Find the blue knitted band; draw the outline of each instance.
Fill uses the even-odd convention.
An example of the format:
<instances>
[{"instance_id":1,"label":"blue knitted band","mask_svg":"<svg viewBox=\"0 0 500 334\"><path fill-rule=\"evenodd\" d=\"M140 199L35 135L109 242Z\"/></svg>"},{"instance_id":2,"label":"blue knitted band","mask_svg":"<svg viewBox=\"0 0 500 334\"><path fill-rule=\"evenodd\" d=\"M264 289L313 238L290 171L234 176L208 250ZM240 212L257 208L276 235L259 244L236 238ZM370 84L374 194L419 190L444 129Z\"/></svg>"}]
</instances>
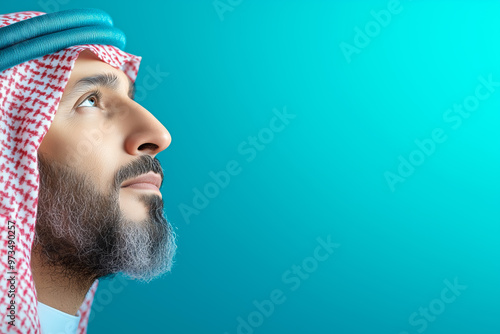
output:
<instances>
[{"instance_id":1,"label":"blue knitted band","mask_svg":"<svg viewBox=\"0 0 500 334\"><path fill-rule=\"evenodd\" d=\"M76 9L47 14L20 21L0 29L0 72L19 64L42 56L56 52L75 45L90 44L112 45L123 50L126 42L124 32L114 27L111 19L108 14L101 10L95 9Z\"/></svg>"}]
</instances>

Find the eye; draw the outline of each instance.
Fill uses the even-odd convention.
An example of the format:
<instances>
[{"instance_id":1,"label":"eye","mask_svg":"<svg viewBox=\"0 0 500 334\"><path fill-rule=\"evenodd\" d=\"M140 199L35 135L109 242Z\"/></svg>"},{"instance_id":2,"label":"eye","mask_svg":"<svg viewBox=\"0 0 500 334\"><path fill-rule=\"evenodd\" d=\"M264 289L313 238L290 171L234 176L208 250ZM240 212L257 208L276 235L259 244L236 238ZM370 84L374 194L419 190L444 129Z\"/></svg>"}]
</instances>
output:
<instances>
[{"instance_id":1,"label":"eye","mask_svg":"<svg viewBox=\"0 0 500 334\"><path fill-rule=\"evenodd\" d=\"M97 105L98 100L97 96L93 95L92 95L88 97L77 107L96 107Z\"/></svg>"}]
</instances>

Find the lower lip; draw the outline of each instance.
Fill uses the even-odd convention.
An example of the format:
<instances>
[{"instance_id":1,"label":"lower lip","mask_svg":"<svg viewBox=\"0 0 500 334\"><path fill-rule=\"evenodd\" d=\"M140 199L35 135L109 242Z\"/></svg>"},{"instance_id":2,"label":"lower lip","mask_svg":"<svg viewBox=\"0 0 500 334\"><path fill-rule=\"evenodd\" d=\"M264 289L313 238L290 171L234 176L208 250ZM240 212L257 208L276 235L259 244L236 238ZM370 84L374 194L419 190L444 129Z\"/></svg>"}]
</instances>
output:
<instances>
[{"instance_id":1,"label":"lower lip","mask_svg":"<svg viewBox=\"0 0 500 334\"><path fill-rule=\"evenodd\" d=\"M144 189L153 190L159 191L159 188L156 186L150 183L135 183L122 188Z\"/></svg>"}]
</instances>

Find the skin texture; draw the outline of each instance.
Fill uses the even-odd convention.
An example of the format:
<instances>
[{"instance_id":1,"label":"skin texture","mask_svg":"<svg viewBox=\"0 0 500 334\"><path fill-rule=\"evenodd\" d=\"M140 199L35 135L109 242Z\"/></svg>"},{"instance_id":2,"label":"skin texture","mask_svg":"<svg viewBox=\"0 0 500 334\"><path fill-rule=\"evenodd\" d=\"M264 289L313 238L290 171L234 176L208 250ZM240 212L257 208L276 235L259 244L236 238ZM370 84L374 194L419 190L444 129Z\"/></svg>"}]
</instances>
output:
<instances>
[{"instance_id":1,"label":"skin texture","mask_svg":"<svg viewBox=\"0 0 500 334\"><path fill-rule=\"evenodd\" d=\"M54 119L38 150L44 161L54 164L61 172L45 178L44 184L50 184L50 178L62 174L64 170L71 171L85 181L85 194L89 201L102 198L99 202L111 207L124 224L138 224L128 229L129 233L150 221L161 221L162 210L161 193L154 189L123 188L116 184L117 180L123 181L127 179L117 177L121 171L141 171L141 169L127 169L128 166L137 166L143 156L147 155L152 158L169 146L171 141L170 135L166 128L148 111L131 98L130 81L123 72L101 61L91 51L83 51L76 61ZM32 270L39 301L67 313L75 315L93 281L101 275L86 272L55 263L47 265L47 252L35 239L32 255ZM100 97L90 96L95 89L75 89L76 83L83 78L102 74L112 74L116 76L116 89L99 86ZM39 226L48 226L50 222L45 221ZM77 193L73 202L80 200ZM65 184L53 182L57 187ZM92 191L100 196L92 196ZM93 212L92 205L88 211ZM157 220L150 218L156 215ZM78 205L74 208L78 213Z\"/></svg>"}]
</instances>

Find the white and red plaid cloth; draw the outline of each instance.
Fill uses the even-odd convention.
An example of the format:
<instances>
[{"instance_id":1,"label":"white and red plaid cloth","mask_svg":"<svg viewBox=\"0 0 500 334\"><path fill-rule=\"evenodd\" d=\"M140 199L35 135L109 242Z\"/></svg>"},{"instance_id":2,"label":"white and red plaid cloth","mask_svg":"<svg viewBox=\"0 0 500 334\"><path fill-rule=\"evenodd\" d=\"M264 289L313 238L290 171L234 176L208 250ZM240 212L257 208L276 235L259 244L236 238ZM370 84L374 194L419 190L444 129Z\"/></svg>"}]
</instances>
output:
<instances>
[{"instance_id":1,"label":"white and red plaid cloth","mask_svg":"<svg viewBox=\"0 0 500 334\"><path fill-rule=\"evenodd\" d=\"M121 69L131 80L135 82L141 58L124 52L112 46L98 45L81 45L68 48L55 53L25 62L0 73L0 251L0 333L41 333L37 309L37 298L30 265L31 252L36 220L39 180L37 164L37 150L53 119L76 59L81 51L88 49L95 53L101 60L116 68ZM78 333L86 333L87 326L92 300L97 287L97 280L90 290L80 309L81 317ZM46 13L29 11L0 15L0 28L22 20L45 14ZM8 308L11 303L9 296L10 283L7 279L12 275L8 272L15 272L15 327L8 324L10 312ZM15 238L14 271L10 266L8 260L9 233L8 227L15 225Z\"/></svg>"}]
</instances>

